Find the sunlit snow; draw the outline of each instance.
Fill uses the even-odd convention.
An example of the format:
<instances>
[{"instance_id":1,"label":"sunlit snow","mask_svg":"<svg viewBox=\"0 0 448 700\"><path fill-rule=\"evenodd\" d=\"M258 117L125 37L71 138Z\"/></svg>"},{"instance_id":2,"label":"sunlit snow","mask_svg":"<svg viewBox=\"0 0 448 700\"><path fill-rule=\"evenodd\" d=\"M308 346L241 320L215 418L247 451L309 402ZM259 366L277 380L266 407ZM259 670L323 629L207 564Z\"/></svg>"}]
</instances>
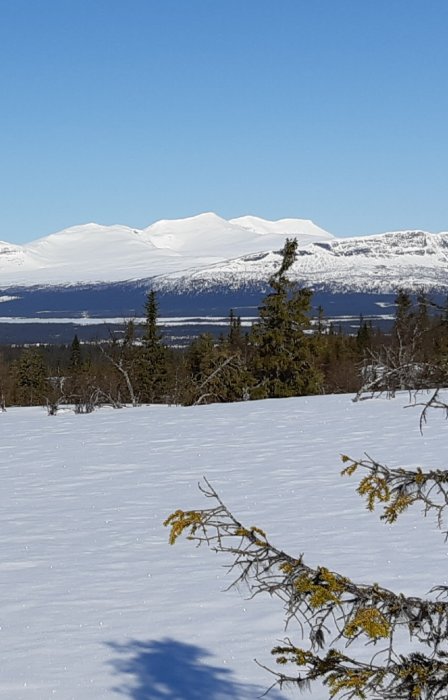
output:
<instances>
[{"instance_id":1,"label":"sunlit snow","mask_svg":"<svg viewBox=\"0 0 448 700\"><path fill-rule=\"evenodd\" d=\"M2 603L0 617L2 652L0 696L12 700L110 700L121 697L137 700L213 700L258 698L273 679L253 662L272 663L268 650L284 635L282 610L279 601L259 598L249 601L244 590L223 591L230 584L223 557L183 541L170 548L162 522L173 509L208 507L196 485L205 474L231 509L244 523L264 527L273 542L295 554L304 553L308 563L326 565L360 581L375 581L395 589L423 594L436 583L446 583L446 544L432 521L415 512L405 514L395 526L386 526L366 510L355 492L356 479L340 478L340 452L360 458L365 452L392 465L445 467L446 422L435 413L421 435L418 428L419 408L404 408L407 396L354 403L349 396L341 395L194 407L156 406L117 410L103 409L86 416L67 411L50 418L42 408L12 408L0 415L2 505L0 526ZM324 700L328 694L316 688L309 698Z\"/></svg>"},{"instance_id":2,"label":"sunlit snow","mask_svg":"<svg viewBox=\"0 0 448 700\"><path fill-rule=\"evenodd\" d=\"M3 287L15 285L50 285L83 282L111 282L151 277L197 266L208 265L234 257L265 250L282 248L286 237L293 234L302 245L333 239L331 235L308 220L294 219L269 221L252 217L257 224L249 229L244 225L230 222L211 212L183 219L158 221L144 229L135 229L122 225L105 226L94 223L90 223L71 227L21 246L0 242L0 263L1 283Z\"/></svg>"}]
</instances>

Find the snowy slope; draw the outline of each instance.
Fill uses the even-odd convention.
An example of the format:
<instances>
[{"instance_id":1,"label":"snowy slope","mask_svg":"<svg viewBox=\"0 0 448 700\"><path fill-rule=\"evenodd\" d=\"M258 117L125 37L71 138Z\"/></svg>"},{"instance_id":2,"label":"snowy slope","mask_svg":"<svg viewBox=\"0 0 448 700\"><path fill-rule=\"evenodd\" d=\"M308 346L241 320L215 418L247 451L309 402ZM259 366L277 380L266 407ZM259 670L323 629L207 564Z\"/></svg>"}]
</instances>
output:
<instances>
[{"instance_id":1,"label":"snowy slope","mask_svg":"<svg viewBox=\"0 0 448 700\"><path fill-rule=\"evenodd\" d=\"M296 261L289 274L291 278L315 289L325 289L333 292L347 292L394 293L399 288L414 290L424 288L428 290L448 290L448 233L433 234L419 231L403 231L381 234L376 236L340 239L313 243L299 247ZM245 256L212 265L206 268L175 272L165 276L160 282L160 289L175 289L178 293L191 290L211 290L215 287L225 286L234 289L247 285L262 285L279 267L281 261L279 251L270 251L265 253Z\"/></svg>"},{"instance_id":2,"label":"snowy slope","mask_svg":"<svg viewBox=\"0 0 448 700\"><path fill-rule=\"evenodd\" d=\"M213 213L208 213L185 219L160 221L143 230L133 229L122 225L104 226L93 223L72 227L21 246L13 246L7 243L0 243L0 283L2 287L22 285L72 284L79 282L110 282L146 278L188 268L207 265L249 253L282 247L285 239L293 231L303 245L313 241L332 239L331 235L306 221L288 219L283 228L282 223L259 220L262 230L257 231L229 222Z\"/></svg>"},{"instance_id":3,"label":"snowy slope","mask_svg":"<svg viewBox=\"0 0 448 700\"><path fill-rule=\"evenodd\" d=\"M366 452L392 466L411 464L445 468L446 422L436 411L420 436L417 409L402 410L407 396L394 399L352 403L349 396L316 397L185 408L157 406L117 411L104 409L90 415L61 414L50 418L43 409L11 409L0 415L2 507L0 517L2 607L0 613L2 652L0 697L12 700L256 700L271 683L271 677L253 662L272 663L268 650L284 636L280 602L269 599L246 600L244 591L224 591L230 582L222 557L183 541L170 548L162 520L177 507L194 508L210 505L197 490L197 483L205 474L244 523L264 526L273 542L293 553L303 553L310 564L326 565L360 581L372 581L408 593L423 594L436 583L446 583L446 544L431 519L423 519L417 511L406 513L394 526L386 526L365 509L355 491L357 480L339 477L341 452L360 458ZM327 700L328 693L317 689L301 697ZM292 697L285 692L267 696L276 700ZM298 641L297 629L291 626L287 633Z\"/></svg>"},{"instance_id":4,"label":"snowy slope","mask_svg":"<svg viewBox=\"0 0 448 700\"><path fill-rule=\"evenodd\" d=\"M244 217L227 221L213 213L205 213L197 216L179 220L166 220L157 222L143 231L142 235L158 247L164 247L197 256L215 254L219 257L231 257L282 246L286 236L295 236L303 246L316 241L332 240L333 236L308 220L296 219L284 219L277 221L270 221L255 217Z\"/></svg>"},{"instance_id":5,"label":"snowy slope","mask_svg":"<svg viewBox=\"0 0 448 700\"><path fill-rule=\"evenodd\" d=\"M308 220L296 219L266 220L253 216L245 216L227 221L212 212L184 219L159 221L142 230L121 226L101 226L93 223L72 227L22 246L0 242L0 287L71 285L81 283L109 283L152 278L154 287L160 290L177 293L206 291L226 287L233 290L250 286L264 285L280 263L279 253L287 236L297 238L299 246L298 257L291 276L304 284L336 293L344 292L393 293L400 287L411 289L448 290L448 233L435 234L419 231L399 231L364 237L337 239Z\"/></svg>"},{"instance_id":6,"label":"snowy slope","mask_svg":"<svg viewBox=\"0 0 448 700\"><path fill-rule=\"evenodd\" d=\"M319 227L310 220L300 220L288 218L282 219L275 221L262 219L262 218L250 215L232 219L228 222L230 223L257 233L266 235L274 233L281 234L285 233L292 237L303 235L320 240L330 239L333 237L327 232Z\"/></svg>"}]
</instances>

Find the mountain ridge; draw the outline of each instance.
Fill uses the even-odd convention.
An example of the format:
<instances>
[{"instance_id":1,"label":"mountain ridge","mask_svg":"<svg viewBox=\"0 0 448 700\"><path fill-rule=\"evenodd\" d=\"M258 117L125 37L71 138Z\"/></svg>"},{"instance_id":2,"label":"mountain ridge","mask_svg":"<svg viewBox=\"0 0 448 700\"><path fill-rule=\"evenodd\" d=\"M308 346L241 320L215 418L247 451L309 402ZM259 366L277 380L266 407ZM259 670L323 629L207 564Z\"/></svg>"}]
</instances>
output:
<instances>
[{"instance_id":1,"label":"mountain ridge","mask_svg":"<svg viewBox=\"0 0 448 700\"><path fill-rule=\"evenodd\" d=\"M23 245L0 243L0 277L2 286L47 284L56 285L66 283L109 282L147 278L198 265L202 266L245 254L282 246L285 238L292 232L303 245L319 240L331 240L332 235L307 220L290 219L283 225L281 220L274 222L252 217L252 229L228 221L211 212L184 219L158 221L143 229L137 229L122 225L106 226L94 223L72 226ZM282 231L283 226L287 227L288 231ZM262 231L254 230L258 226Z\"/></svg>"},{"instance_id":2,"label":"mountain ridge","mask_svg":"<svg viewBox=\"0 0 448 700\"><path fill-rule=\"evenodd\" d=\"M304 286L336 293L392 293L399 289L448 291L448 232L432 233L419 230L394 231L362 237L338 238L305 219L282 219L271 221L250 215L228 220L210 212L183 219L158 221L143 229L137 229L122 225L80 224L43 237L22 246L0 242L0 288L6 295L9 288L57 288L134 282L163 292L176 294L221 293L225 289L266 289L269 278L281 264L280 252L286 238L298 238L297 259L290 271L291 278Z\"/></svg>"},{"instance_id":3,"label":"mountain ridge","mask_svg":"<svg viewBox=\"0 0 448 700\"><path fill-rule=\"evenodd\" d=\"M315 290L341 292L395 293L400 287L412 291L438 291L448 290L448 231L435 234L419 231L404 231L379 234L374 236L313 242L304 247L298 247L296 260L289 272L289 278ZM203 291L225 285L232 289L265 284L281 264L281 253L277 250L243 256L201 268L170 273L155 281L155 286L165 291L169 290L183 293L194 290Z\"/></svg>"}]
</instances>

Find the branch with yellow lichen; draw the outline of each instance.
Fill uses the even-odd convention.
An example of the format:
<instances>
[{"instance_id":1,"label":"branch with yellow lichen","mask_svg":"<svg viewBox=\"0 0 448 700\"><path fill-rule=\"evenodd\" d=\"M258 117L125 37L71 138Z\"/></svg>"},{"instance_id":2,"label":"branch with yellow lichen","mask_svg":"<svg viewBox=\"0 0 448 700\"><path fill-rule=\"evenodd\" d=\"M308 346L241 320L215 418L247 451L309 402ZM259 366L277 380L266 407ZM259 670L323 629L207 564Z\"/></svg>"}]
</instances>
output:
<instances>
[{"instance_id":1,"label":"branch with yellow lichen","mask_svg":"<svg viewBox=\"0 0 448 700\"><path fill-rule=\"evenodd\" d=\"M164 523L171 528L170 542L174 543L182 533L199 546L203 544L232 558L228 567L234 578L231 586L246 584L251 596L267 593L283 600L287 627L297 622L303 638L308 639L309 649L302 649L286 639L283 645L274 647L272 652L281 667L292 663L296 671L290 675L274 670L275 685L292 685L300 688L318 679L328 687L331 699L336 696L349 700L357 698L439 700L446 697L448 666L443 648L448 638L448 603L441 599L429 600L397 594L376 584L371 585L359 584L322 566L313 568L304 563L303 556L292 556L271 544L265 532L256 526L246 527L234 517L209 482L199 486L204 495L213 501L213 508L192 511L175 511ZM399 631L405 631L412 641L429 645L429 655L418 654L399 655L395 648L395 641ZM363 487L364 495L374 492L373 501L385 502L391 493L379 474L373 473ZM357 639L375 647L370 662L359 662L344 652ZM353 460L345 471L353 470ZM444 589L439 591L440 595L447 595Z\"/></svg>"},{"instance_id":2,"label":"branch with yellow lichen","mask_svg":"<svg viewBox=\"0 0 448 700\"><path fill-rule=\"evenodd\" d=\"M434 513L436 517L438 528L443 530L443 518L445 510L448 506L448 471L439 469L423 471L420 467L414 470L403 468L391 468L378 462L367 455L362 460L355 460L343 454L341 458L346 465L342 471L342 475L353 475L358 469L366 472L362 478L357 489L358 493L366 499L367 508L373 512L377 504L384 504L383 511L381 518L388 523L393 523L410 506L416 504L422 504L424 515ZM445 537L448 537L448 532L444 531Z\"/></svg>"}]
</instances>

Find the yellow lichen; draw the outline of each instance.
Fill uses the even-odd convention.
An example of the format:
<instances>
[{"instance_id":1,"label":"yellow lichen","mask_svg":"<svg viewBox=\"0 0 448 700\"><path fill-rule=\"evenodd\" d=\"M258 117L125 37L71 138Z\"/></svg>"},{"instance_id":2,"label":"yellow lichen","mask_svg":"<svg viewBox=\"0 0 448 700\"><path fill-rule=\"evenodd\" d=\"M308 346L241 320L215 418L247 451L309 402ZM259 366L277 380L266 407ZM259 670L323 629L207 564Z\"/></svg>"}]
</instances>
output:
<instances>
[{"instance_id":1,"label":"yellow lichen","mask_svg":"<svg viewBox=\"0 0 448 700\"><path fill-rule=\"evenodd\" d=\"M287 647L276 647L272 649L271 654L277 656L276 663L283 665L289 663L293 663L299 666L304 666L314 660L314 656L311 652L295 646Z\"/></svg>"},{"instance_id":2,"label":"yellow lichen","mask_svg":"<svg viewBox=\"0 0 448 700\"><path fill-rule=\"evenodd\" d=\"M415 480L416 484L420 486L424 484L426 480L426 476L423 473L421 468L419 466L416 471L415 476Z\"/></svg>"},{"instance_id":3,"label":"yellow lichen","mask_svg":"<svg viewBox=\"0 0 448 700\"><path fill-rule=\"evenodd\" d=\"M235 529L235 535L238 536L245 537L249 537L250 535L250 531L247 529L243 527L242 527Z\"/></svg>"},{"instance_id":4,"label":"yellow lichen","mask_svg":"<svg viewBox=\"0 0 448 700\"><path fill-rule=\"evenodd\" d=\"M384 513L381 517L389 523L392 523L396 521L399 515L403 512L415 501L415 497L405 494L400 494L384 509Z\"/></svg>"},{"instance_id":5,"label":"yellow lichen","mask_svg":"<svg viewBox=\"0 0 448 700\"><path fill-rule=\"evenodd\" d=\"M350 462L350 464L341 471L341 476L346 475L350 476L355 472L359 465L359 463L353 460L349 457L346 455L341 455L341 461L344 463Z\"/></svg>"},{"instance_id":6,"label":"yellow lichen","mask_svg":"<svg viewBox=\"0 0 448 700\"><path fill-rule=\"evenodd\" d=\"M388 502L391 496L389 487L385 478L379 476L375 474L371 474L364 477L359 484L357 491L362 496L366 496L367 502L367 506L370 511L373 511L375 506L375 501L384 502Z\"/></svg>"},{"instance_id":7,"label":"yellow lichen","mask_svg":"<svg viewBox=\"0 0 448 700\"><path fill-rule=\"evenodd\" d=\"M370 638L376 640L376 639L388 637L390 633L390 625L387 619L380 611L375 608L360 608L349 622L345 626L344 631L344 635L350 638L361 632L365 633Z\"/></svg>"},{"instance_id":8,"label":"yellow lichen","mask_svg":"<svg viewBox=\"0 0 448 700\"><path fill-rule=\"evenodd\" d=\"M249 538L252 542L258 546L263 547L267 547L268 545L266 538L266 533L260 528L256 526L251 526L250 530L244 527L238 527L235 531L235 535L237 536ZM264 538L263 540L255 535L259 535Z\"/></svg>"},{"instance_id":9,"label":"yellow lichen","mask_svg":"<svg viewBox=\"0 0 448 700\"><path fill-rule=\"evenodd\" d=\"M339 602L342 594L345 591L348 579L338 576L324 567L320 567L315 575L305 573L299 576L294 582L294 586L297 592L302 594L309 595L309 605L314 608L320 607L328 603L335 603Z\"/></svg>"},{"instance_id":10,"label":"yellow lichen","mask_svg":"<svg viewBox=\"0 0 448 700\"><path fill-rule=\"evenodd\" d=\"M349 669L342 674L339 671L332 673L328 676L327 683L330 688L330 697L333 697L342 690L349 690L354 692L355 696L363 700L367 697L364 691L366 685L372 676L372 672L367 670L355 670Z\"/></svg>"},{"instance_id":11,"label":"yellow lichen","mask_svg":"<svg viewBox=\"0 0 448 700\"><path fill-rule=\"evenodd\" d=\"M177 510L169 516L164 522L164 526L171 527L169 542L172 546L176 542L177 538L183 533L185 529L190 528L190 535L194 535L197 529L202 523L202 514L198 511L187 511Z\"/></svg>"}]
</instances>

